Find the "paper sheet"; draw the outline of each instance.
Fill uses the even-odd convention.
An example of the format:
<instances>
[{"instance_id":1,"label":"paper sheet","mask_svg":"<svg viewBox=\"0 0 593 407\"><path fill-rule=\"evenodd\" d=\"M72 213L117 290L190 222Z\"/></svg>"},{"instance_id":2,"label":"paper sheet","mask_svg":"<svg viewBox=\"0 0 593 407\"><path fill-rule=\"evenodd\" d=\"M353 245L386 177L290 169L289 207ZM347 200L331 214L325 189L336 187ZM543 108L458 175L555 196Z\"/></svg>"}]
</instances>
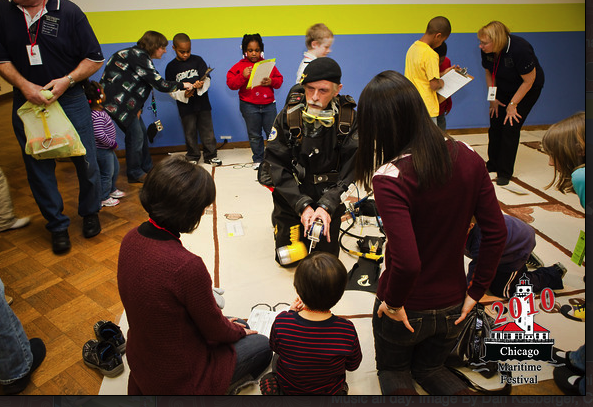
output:
<instances>
[{"instance_id":1,"label":"paper sheet","mask_svg":"<svg viewBox=\"0 0 593 407\"><path fill-rule=\"evenodd\" d=\"M469 75L463 75L455 70L456 69L452 69L440 78L444 80L444 86L436 91L437 93L446 99L447 98L471 81L473 77Z\"/></svg>"},{"instance_id":2,"label":"paper sheet","mask_svg":"<svg viewBox=\"0 0 593 407\"><path fill-rule=\"evenodd\" d=\"M260 85L263 79L269 77L275 65L275 58L271 59L260 61L254 64L248 83L246 88L249 89Z\"/></svg>"},{"instance_id":3,"label":"paper sheet","mask_svg":"<svg viewBox=\"0 0 593 407\"><path fill-rule=\"evenodd\" d=\"M255 308L252 310L247 322L249 325L250 329L255 330L259 333L269 338L272 326L274 322L277 315L283 311L288 310L290 307L285 307L282 309L277 311L273 311L262 309Z\"/></svg>"},{"instance_id":4,"label":"paper sheet","mask_svg":"<svg viewBox=\"0 0 593 407\"><path fill-rule=\"evenodd\" d=\"M244 234L242 224L240 220L237 220L233 221L228 221L226 222L227 232L229 237L238 236L243 236Z\"/></svg>"}]
</instances>

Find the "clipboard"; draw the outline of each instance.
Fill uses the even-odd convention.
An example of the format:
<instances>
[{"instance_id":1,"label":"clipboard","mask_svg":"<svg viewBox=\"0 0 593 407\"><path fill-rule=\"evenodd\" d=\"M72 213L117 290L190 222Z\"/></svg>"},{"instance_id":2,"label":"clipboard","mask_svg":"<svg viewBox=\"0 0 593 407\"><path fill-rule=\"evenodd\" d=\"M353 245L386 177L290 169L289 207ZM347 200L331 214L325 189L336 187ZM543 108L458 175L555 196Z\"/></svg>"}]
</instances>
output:
<instances>
[{"instance_id":1,"label":"clipboard","mask_svg":"<svg viewBox=\"0 0 593 407\"><path fill-rule=\"evenodd\" d=\"M254 87L259 86L264 78L269 77L275 65L275 58L271 59L263 60L254 64L246 89L250 89Z\"/></svg>"},{"instance_id":2,"label":"clipboard","mask_svg":"<svg viewBox=\"0 0 593 407\"><path fill-rule=\"evenodd\" d=\"M467 69L465 68L461 70L452 69L440 78L444 81L444 86L436 91L436 93L446 99L470 82L474 79L471 75L467 74Z\"/></svg>"}]
</instances>

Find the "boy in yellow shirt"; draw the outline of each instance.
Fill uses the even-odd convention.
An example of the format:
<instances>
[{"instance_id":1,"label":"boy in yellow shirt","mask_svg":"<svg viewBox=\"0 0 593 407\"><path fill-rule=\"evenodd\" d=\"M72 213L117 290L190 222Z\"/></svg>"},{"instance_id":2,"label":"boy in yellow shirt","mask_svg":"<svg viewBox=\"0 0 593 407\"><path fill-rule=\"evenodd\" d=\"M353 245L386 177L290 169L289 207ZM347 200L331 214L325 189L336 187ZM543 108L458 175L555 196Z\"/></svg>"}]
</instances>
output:
<instances>
[{"instance_id":1,"label":"boy in yellow shirt","mask_svg":"<svg viewBox=\"0 0 593 407\"><path fill-rule=\"evenodd\" d=\"M433 50L442 44L449 36L451 32L451 25L448 19L442 16L438 16L430 20L425 33L419 40L415 41L409 49L406 55L404 75L415 85L425 103L430 116L436 124L436 119L439 114L439 102L436 91L444 86L444 81L440 79L439 64L439 55Z\"/></svg>"}]
</instances>

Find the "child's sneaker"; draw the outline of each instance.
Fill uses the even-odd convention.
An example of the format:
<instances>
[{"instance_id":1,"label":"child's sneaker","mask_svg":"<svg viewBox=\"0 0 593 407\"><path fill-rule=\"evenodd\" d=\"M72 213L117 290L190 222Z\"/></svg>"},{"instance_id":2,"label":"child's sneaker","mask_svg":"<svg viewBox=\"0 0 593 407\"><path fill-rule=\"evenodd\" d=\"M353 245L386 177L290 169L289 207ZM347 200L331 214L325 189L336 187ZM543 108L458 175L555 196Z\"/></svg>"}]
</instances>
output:
<instances>
[{"instance_id":1,"label":"child's sneaker","mask_svg":"<svg viewBox=\"0 0 593 407\"><path fill-rule=\"evenodd\" d=\"M84 344L82 354L84 362L89 367L98 369L104 375L108 377L114 377L120 375L124 370L124 366L121 355L113 344L105 341L89 340Z\"/></svg>"},{"instance_id":2,"label":"child's sneaker","mask_svg":"<svg viewBox=\"0 0 593 407\"><path fill-rule=\"evenodd\" d=\"M216 157L215 157L208 159L204 159L204 163L206 164L210 164L213 166L221 166L222 164L222 160Z\"/></svg>"},{"instance_id":3,"label":"child's sneaker","mask_svg":"<svg viewBox=\"0 0 593 407\"><path fill-rule=\"evenodd\" d=\"M259 387L260 385L260 391L262 395L282 395L282 392L280 388L275 375L272 371L263 376L260 380Z\"/></svg>"},{"instance_id":4,"label":"child's sneaker","mask_svg":"<svg viewBox=\"0 0 593 407\"><path fill-rule=\"evenodd\" d=\"M558 269L561 274L561 278L563 279L567 272L567 269L562 263L558 262L553 265Z\"/></svg>"},{"instance_id":5,"label":"child's sneaker","mask_svg":"<svg viewBox=\"0 0 593 407\"><path fill-rule=\"evenodd\" d=\"M118 353L124 354L126 349L126 342L122 332L119 326L110 321L100 320L95 324L93 328L96 336L99 341L107 341L112 343L117 349Z\"/></svg>"},{"instance_id":6,"label":"child's sneaker","mask_svg":"<svg viewBox=\"0 0 593 407\"><path fill-rule=\"evenodd\" d=\"M544 266L543 262L536 254L532 252L529 256L526 265L529 268L536 269Z\"/></svg>"},{"instance_id":7,"label":"child's sneaker","mask_svg":"<svg viewBox=\"0 0 593 407\"><path fill-rule=\"evenodd\" d=\"M120 199L126 196L126 193L118 189L114 190L116 191L111 192L109 196L112 198L116 199Z\"/></svg>"},{"instance_id":8,"label":"child's sneaker","mask_svg":"<svg viewBox=\"0 0 593 407\"><path fill-rule=\"evenodd\" d=\"M101 202L102 206L112 207L117 205L121 202L119 201L120 200L110 197L106 200L104 200Z\"/></svg>"}]
</instances>

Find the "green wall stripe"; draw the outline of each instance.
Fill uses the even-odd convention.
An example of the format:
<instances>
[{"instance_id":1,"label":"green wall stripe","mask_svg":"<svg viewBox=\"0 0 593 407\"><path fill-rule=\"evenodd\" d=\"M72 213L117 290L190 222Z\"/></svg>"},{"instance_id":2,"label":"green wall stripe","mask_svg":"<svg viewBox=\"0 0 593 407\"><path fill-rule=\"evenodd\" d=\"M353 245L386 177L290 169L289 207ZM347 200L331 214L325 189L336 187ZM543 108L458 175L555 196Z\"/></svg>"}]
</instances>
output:
<instances>
[{"instance_id":1,"label":"green wall stripe","mask_svg":"<svg viewBox=\"0 0 593 407\"><path fill-rule=\"evenodd\" d=\"M101 43L136 42L148 28L161 32L169 39L178 32L185 32L192 38L232 38L241 37L246 33L258 32L264 36L302 36L310 25L322 21L337 35L360 34L386 34L423 33L427 23L433 16L442 15L449 17L454 33L476 33L480 27L493 20L503 21L513 32L542 32L585 31L585 3L563 3L559 4L419 4L290 6L234 7L177 9L101 12L90 12L86 13Z\"/></svg>"}]
</instances>

